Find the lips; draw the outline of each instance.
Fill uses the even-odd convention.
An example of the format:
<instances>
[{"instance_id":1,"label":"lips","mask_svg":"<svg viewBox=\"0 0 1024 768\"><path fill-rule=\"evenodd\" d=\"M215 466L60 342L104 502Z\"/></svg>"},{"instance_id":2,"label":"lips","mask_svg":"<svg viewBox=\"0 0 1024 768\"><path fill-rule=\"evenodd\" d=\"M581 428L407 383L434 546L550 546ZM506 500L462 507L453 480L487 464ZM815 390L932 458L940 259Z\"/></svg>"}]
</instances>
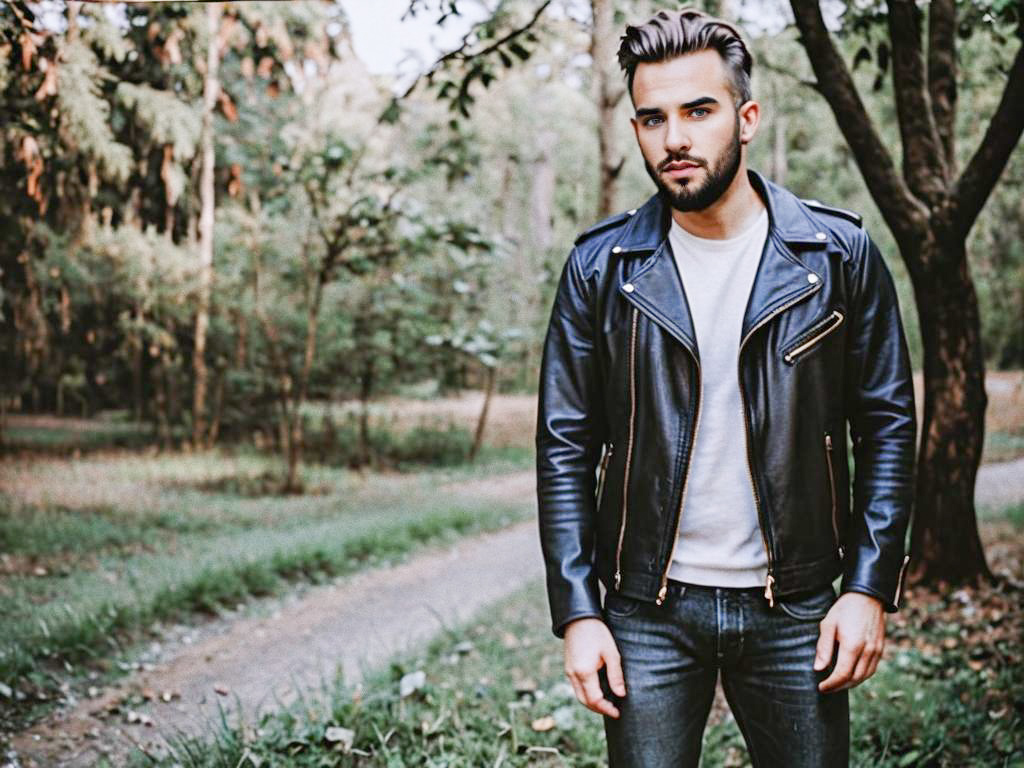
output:
<instances>
[{"instance_id":1,"label":"lips","mask_svg":"<svg viewBox=\"0 0 1024 768\"><path fill-rule=\"evenodd\" d=\"M673 179L682 178L694 175L698 172L701 166L697 164L686 161L674 161L663 165L663 173Z\"/></svg>"}]
</instances>

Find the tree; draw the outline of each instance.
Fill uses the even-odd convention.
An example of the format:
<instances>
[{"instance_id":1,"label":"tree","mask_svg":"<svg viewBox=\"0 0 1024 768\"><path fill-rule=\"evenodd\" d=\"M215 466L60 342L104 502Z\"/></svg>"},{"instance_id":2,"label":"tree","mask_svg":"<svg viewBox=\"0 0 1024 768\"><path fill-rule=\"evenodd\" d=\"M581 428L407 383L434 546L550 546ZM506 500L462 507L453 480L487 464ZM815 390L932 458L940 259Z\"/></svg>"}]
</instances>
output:
<instances>
[{"instance_id":1,"label":"tree","mask_svg":"<svg viewBox=\"0 0 1024 768\"><path fill-rule=\"evenodd\" d=\"M910 580L963 582L991 576L979 538L974 503L974 487L983 444L986 400L978 302L967 260L966 238L1024 130L1024 47L1019 46L1008 70L1003 94L980 142L961 172L954 139L957 110L957 32L987 25L999 36L999 26L1014 25L1016 37L1024 42L1024 3L998 2L985 9L969 5L958 18L954 0L932 0L927 9L927 49L923 32L925 14L912 0L889 0L886 11L872 7L855 19L854 28L868 29L873 23L885 23L888 37L878 48L879 64L890 67L902 146L902 171L897 171L891 153L879 137L851 75L824 22L818 0L790 0L802 41L816 77L816 86L830 106L869 189L897 243L914 288L923 345L925 390L911 544Z\"/></svg>"}]
</instances>

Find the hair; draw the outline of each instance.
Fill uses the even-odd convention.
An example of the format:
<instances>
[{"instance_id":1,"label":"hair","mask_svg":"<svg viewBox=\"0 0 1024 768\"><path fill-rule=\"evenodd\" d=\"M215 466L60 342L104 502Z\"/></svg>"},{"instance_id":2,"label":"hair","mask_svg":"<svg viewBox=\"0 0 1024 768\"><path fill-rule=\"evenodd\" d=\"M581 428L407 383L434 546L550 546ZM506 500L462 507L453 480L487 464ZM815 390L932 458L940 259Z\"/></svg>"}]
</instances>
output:
<instances>
[{"instance_id":1,"label":"hair","mask_svg":"<svg viewBox=\"0 0 1024 768\"><path fill-rule=\"evenodd\" d=\"M740 33L734 25L692 7L685 7L673 12L661 11L641 25L628 25L620 43L617 59L625 73L631 98L635 71L638 64L660 62L690 53L710 49L717 50L725 63L729 78L729 88L737 107L751 99L750 77L753 63L751 55Z\"/></svg>"}]
</instances>

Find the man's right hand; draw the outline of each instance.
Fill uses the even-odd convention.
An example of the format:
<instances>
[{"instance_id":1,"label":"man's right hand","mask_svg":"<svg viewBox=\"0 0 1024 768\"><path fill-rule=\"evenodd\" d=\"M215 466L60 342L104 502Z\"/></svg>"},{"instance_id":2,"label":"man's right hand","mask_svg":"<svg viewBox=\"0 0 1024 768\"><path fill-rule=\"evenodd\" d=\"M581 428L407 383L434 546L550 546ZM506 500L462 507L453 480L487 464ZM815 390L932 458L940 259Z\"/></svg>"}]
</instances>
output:
<instances>
[{"instance_id":1,"label":"man's right hand","mask_svg":"<svg viewBox=\"0 0 1024 768\"><path fill-rule=\"evenodd\" d=\"M601 619L586 617L571 622L567 625L564 638L565 672L579 701L592 711L615 718L619 717L619 710L605 697L600 685L598 670L604 665L610 687L617 696L624 697L626 693L619 652L607 625Z\"/></svg>"}]
</instances>

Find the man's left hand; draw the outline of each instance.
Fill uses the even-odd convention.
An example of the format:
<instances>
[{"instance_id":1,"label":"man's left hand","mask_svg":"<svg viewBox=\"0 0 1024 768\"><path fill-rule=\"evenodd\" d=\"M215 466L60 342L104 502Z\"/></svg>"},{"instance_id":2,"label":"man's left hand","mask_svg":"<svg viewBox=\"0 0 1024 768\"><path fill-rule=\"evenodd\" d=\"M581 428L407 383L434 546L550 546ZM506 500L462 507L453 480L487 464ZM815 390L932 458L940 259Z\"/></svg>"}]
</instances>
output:
<instances>
[{"instance_id":1,"label":"man's left hand","mask_svg":"<svg viewBox=\"0 0 1024 768\"><path fill-rule=\"evenodd\" d=\"M837 662L831 674L817 686L821 692L832 692L854 687L873 675L882 656L885 638L885 621L883 603L873 596L855 592L846 592L839 597L820 624L820 633L813 667L817 671L826 668L831 661L836 642L839 646Z\"/></svg>"}]
</instances>

